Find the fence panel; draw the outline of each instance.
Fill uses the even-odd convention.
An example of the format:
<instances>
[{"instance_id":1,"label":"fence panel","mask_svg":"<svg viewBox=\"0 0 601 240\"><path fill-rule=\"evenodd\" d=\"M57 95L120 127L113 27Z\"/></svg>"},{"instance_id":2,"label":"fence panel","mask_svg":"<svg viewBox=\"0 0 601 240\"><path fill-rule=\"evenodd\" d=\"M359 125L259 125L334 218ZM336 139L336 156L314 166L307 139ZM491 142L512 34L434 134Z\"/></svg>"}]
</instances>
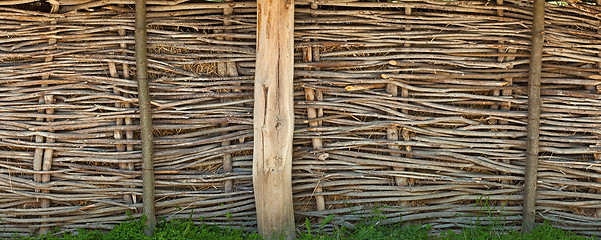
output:
<instances>
[{"instance_id":1,"label":"fence panel","mask_svg":"<svg viewBox=\"0 0 601 240\"><path fill-rule=\"evenodd\" d=\"M460 228L478 222L483 225L502 224L517 230L521 221L522 186L526 143L528 70L531 18L530 1L414 1L395 2L319 1L297 3L295 34L295 106L296 122L293 170L293 189L297 220L335 215L334 224L352 225L377 210L391 221L430 223L435 231ZM36 229L60 227L64 232L82 228L109 229L127 218L126 211L141 217L141 162L135 76L133 5L118 1L63 1L55 14L49 4L37 2L0 7L0 197L0 236L35 233ZM254 230L256 226L252 181L252 119L256 23L256 2L148 1L149 64L155 133L155 157L158 216L168 218L189 218ZM601 106L601 38L599 4L568 2L547 3L541 125L541 147L537 209L539 221L546 220L559 227L585 234L599 234L600 184ZM494 218L483 217L492 210Z\"/></svg>"}]
</instances>

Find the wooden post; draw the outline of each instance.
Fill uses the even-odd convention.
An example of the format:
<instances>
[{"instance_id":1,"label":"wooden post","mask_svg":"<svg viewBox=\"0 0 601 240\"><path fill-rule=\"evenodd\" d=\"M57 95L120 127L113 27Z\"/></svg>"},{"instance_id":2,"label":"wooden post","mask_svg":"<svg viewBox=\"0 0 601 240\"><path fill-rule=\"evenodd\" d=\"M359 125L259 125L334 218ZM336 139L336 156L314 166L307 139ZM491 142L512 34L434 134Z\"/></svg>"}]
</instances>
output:
<instances>
[{"instance_id":1,"label":"wooden post","mask_svg":"<svg viewBox=\"0 0 601 240\"><path fill-rule=\"evenodd\" d=\"M53 153L53 149L46 149L36 148L33 163L33 169L37 171L50 171L52 167ZM44 110L40 110L40 113L44 113L48 115L45 119L48 123L54 120L50 116L54 114L54 110L52 107L55 101L53 95L45 95L39 98L39 103L49 107ZM50 174L34 174L34 180L38 182L47 183L51 181ZM48 1L51 5L50 13L58 13L60 5L57 1ZM36 135L36 142L42 142L51 143L55 142L55 139ZM42 208L48 208L52 205L50 199L42 198L40 206ZM38 234L47 234L51 230L47 227L43 227L39 229ZM57 39L53 39L48 40L48 45L51 47L57 43ZM41 76L43 80L48 80L52 76L49 74L45 74ZM45 62L49 62L53 61L53 56L45 57ZM36 118L36 121L44 121L44 118ZM49 193L49 190L46 189L41 191L44 193ZM53 21L49 24L55 25L58 21ZM42 215L42 218L49 218L49 215ZM43 84L42 87L48 87L48 84ZM55 27L51 27L50 30L55 30Z\"/></svg>"},{"instance_id":2,"label":"wooden post","mask_svg":"<svg viewBox=\"0 0 601 240\"><path fill-rule=\"evenodd\" d=\"M142 167L143 189L143 212L146 220L144 231L147 236L152 236L156 227L155 204L155 194L153 154L153 144L152 121L149 88L147 59L146 12L146 0L136 0L135 7L136 19L135 36L136 67L138 86L138 94L140 114L141 137L142 145Z\"/></svg>"},{"instance_id":3,"label":"wooden post","mask_svg":"<svg viewBox=\"0 0 601 240\"><path fill-rule=\"evenodd\" d=\"M303 61L308 62L319 62L319 56L320 47L307 47L303 49ZM308 125L311 127L316 127L321 126L320 121L310 121L315 118L323 117L323 111L319 112L316 108L307 108ZM325 210L325 200L324 196L320 195L315 195L316 205L316 210L321 211ZM309 88L304 88L306 101L316 101L316 90ZM312 139L312 143L314 151L320 151L323 147L323 143L322 138L316 137ZM317 186L314 192L318 194L323 192L323 188ZM317 5L312 2L311 8L316 10ZM315 70L319 70L319 68L315 68ZM321 217L318 221L322 221ZM311 68L306 69L311 71ZM324 154L323 156L328 156ZM322 160L321 158L318 159Z\"/></svg>"},{"instance_id":4,"label":"wooden post","mask_svg":"<svg viewBox=\"0 0 601 240\"><path fill-rule=\"evenodd\" d=\"M393 141L399 141L400 138L399 133L399 128L395 126L391 126L387 128L387 139ZM389 83L386 87L386 91L394 97L398 97L398 88L396 85ZM407 178L403 177L394 177L395 185L404 187L408 185ZM395 144L389 144L388 148L392 150L399 151L399 145ZM393 170L400 171L405 171L405 169L401 167L393 167ZM404 201L399 203L399 206L405 207L409 205ZM392 156L400 157L400 154L396 153L391 153ZM405 109L402 110L406 111Z\"/></svg>"},{"instance_id":5,"label":"wooden post","mask_svg":"<svg viewBox=\"0 0 601 240\"><path fill-rule=\"evenodd\" d=\"M292 201L292 183L291 179L292 157L292 141L294 126L293 99L293 50L294 4L293 0L257 0L257 48L255 77L254 128L253 182L259 233L266 239L295 239L294 215Z\"/></svg>"},{"instance_id":6,"label":"wooden post","mask_svg":"<svg viewBox=\"0 0 601 240\"><path fill-rule=\"evenodd\" d=\"M320 62L320 47L317 46L313 47L310 46L303 49L303 61L308 62ZM323 117L323 109L319 108L307 108L308 125L311 127L315 127L322 126L322 121L310 121L315 118L319 118ZM321 90L317 90L310 88L305 88L305 100L310 101L323 100ZM322 195L315 195L316 206L316 210L321 211L325 210L325 197ZM312 143L314 151L320 151L323 147L323 141L321 137L312 138ZM317 194L321 193L325 190L322 187L316 186L314 193ZM319 161L320 160L326 161L328 154L322 154L318 156ZM318 7L317 3L311 2L310 8L315 11ZM305 70L320 70L320 68L308 68ZM311 17L317 17L317 13L311 13ZM318 218L319 223L322 223L323 218Z\"/></svg>"},{"instance_id":7,"label":"wooden post","mask_svg":"<svg viewBox=\"0 0 601 240\"><path fill-rule=\"evenodd\" d=\"M510 89L500 91L495 89L493 95L497 96L500 95L507 96L511 96L513 93L511 89ZM499 51L501 53L511 53L515 54L518 50L515 48L506 47L508 48L500 48ZM516 60L514 56L499 56L498 59L499 62L504 62ZM509 111L511 107L511 103L508 102L500 106L502 110ZM510 77L502 79L506 81L508 87L513 85L513 77ZM502 9L497 9L498 16L503 17L504 13ZM509 123L505 120L501 120L497 122L500 125L506 125ZM504 0L497 0L497 4L501 7L504 3ZM500 182L507 184L511 184L511 180L503 180ZM499 44L501 45L506 44L510 44L505 41L501 40L500 39ZM504 160L501 160L505 163L510 164L511 161L508 159ZM492 120L491 119L491 124L494 124ZM513 66L509 67L513 69ZM505 129L500 131L506 131ZM496 109L498 108L493 108ZM510 148L505 148L508 149Z\"/></svg>"},{"instance_id":8,"label":"wooden post","mask_svg":"<svg viewBox=\"0 0 601 240\"><path fill-rule=\"evenodd\" d=\"M399 186L413 186L415 183L415 178L396 178L395 183ZM411 141L410 131L406 128L402 128L400 131L402 139L405 141ZM403 146L407 152L405 156L407 158L411 158L414 156L410 153L411 151L411 145ZM405 98L409 98L409 89L405 88L401 88L401 96ZM405 15L410 16L412 13L412 7L405 7ZM409 110L405 109L400 110L405 114L409 114ZM411 27L406 26L405 29L407 32L411 32ZM404 47L411 47L411 44L405 42ZM396 168L398 170L413 171L410 169ZM406 203L402 205L408 206L411 204ZM408 103L408 101L403 101L404 103Z\"/></svg>"},{"instance_id":9,"label":"wooden post","mask_svg":"<svg viewBox=\"0 0 601 240\"><path fill-rule=\"evenodd\" d=\"M127 130L125 131L121 130L114 130L114 138L119 140L127 138L129 140L133 139L133 130ZM108 63L109 73L111 77L115 78L119 77L117 66L115 62L112 61ZM116 148L118 152L133 151L133 144L117 144ZM126 204L131 204L135 203L136 198L135 194L130 194L126 193L123 195L123 199ZM133 171L134 169L133 163L119 163L118 165L120 169ZM117 118L115 122L117 126L118 125L122 125L127 121L126 125L131 125L131 117L126 120L123 118ZM122 63L122 70L124 79L128 79L129 75L127 63ZM123 107L127 108L131 107L129 102L115 102L114 105L117 108ZM128 97L127 94L121 91L116 87L113 89L113 93L118 96L123 96ZM119 29L117 33L121 36L125 36L126 32L125 29ZM127 48L127 43L120 43L120 47L124 50L128 49ZM135 186L125 185L124 188L128 188L133 189ZM119 4L118 7L124 7L124 4ZM125 55L123 50L121 55Z\"/></svg>"},{"instance_id":10,"label":"wooden post","mask_svg":"<svg viewBox=\"0 0 601 240\"><path fill-rule=\"evenodd\" d=\"M237 69L236 62L219 62L218 65L218 72L219 76L224 77L232 77L239 76ZM223 172L227 174L231 174L233 170L232 155L231 153L224 153L222 160ZM224 180L224 192L229 193L234 191L234 185L232 180ZM223 10L224 18L233 14L233 7L225 7ZM224 26L231 26L233 22L224 19ZM228 146L232 143L228 140L221 142L222 146ZM231 41L234 39L231 37L219 38L224 40ZM231 30L224 29L223 32L227 33L231 32ZM228 126L228 123L223 123L222 126L224 127ZM231 2L234 0L225 0L225 2ZM234 91L241 91L238 89L234 89ZM222 101L226 101L223 98Z\"/></svg>"},{"instance_id":11,"label":"wooden post","mask_svg":"<svg viewBox=\"0 0 601 240\"><path fill-rule=\"evenodd\" d=\"M128 63L122 63L122 73L123 73L122 77L125 79L130 79L130 75ZM134 130L125 130L125 138L128 140L134 140ZM133 121L131 117L124 117L125 125L133 125ZM134 144L125 144L126 148L125 151L130 152L134 151ZM127 170L134 171L135 167L133 162L129 162L131 163L127 163ZM131 201L133 204L137 203L137 197L135 193L131 193ZM121 36L126 36L126 29L119 29L117 33ZM119 91L120 90L114 89L115 93L120 92L118 93L126 97L131 97L127 93ZM125 108L130 108L132 103L126 102L121 105ZM125 50L128 48L126 43L120 43L120 47ZM122 51L121 55L127 56L126 51ZM132 189L137 188L134 186L127 186ZM119 4L118 7L124 7L124 4Z\"/></svg>"},{"instance_id":12,"label":"wooden post","mask_svg":"<svg viewBox=\"0 0 601 240\"><path fill-rule=\"evenodd\" d=\"M594 153L594 157L595 161L597 161L601 160L601 153ZM592 86L592 89L591 89L593 93L598 93L599 91L597 87L598 86ZM597 217L601 217L601 208L597 208L599 209L596 209L596 213ZM601 75L601 62L597 62L597 66L600 70L599 74ZM599 6L601 6L601 0L596 0L596 4ZM599 27L598 26L597 33L601 35L601 27ZM601 194L601 189L598 189L596 193ZM597 56L601 57L601 51L597 53ZM597 179L597 182L601 182L601 179ZM601 146L601 144L596 144L596 146Z\"/></svg>"},{"instance_id":13,"label":"wooden post","mask_svg":"<svg viewBox=\"0 0 601 240\"><path fill-rule=\"evenodd\" d=\"M535 228L535 211L537 180L537 169L539 150L539 139L540 115L542 102L540 95L542 61L543 47L544 13L545 0L534 0L533 15L532 37L531 44L530 66L528 90L528 115L526 160L524 190L523 218L522 229L524 233L529 233Z\"/></svg>"},{"instance_id":14,"label":"wooden post","mask_svg":"<svg viewBox=\"0 0 601 240\"><path fill-rule=\"evenodd\" d=\"M109 62L108 64L110 76L114 78L118 78L117 70L115 62ZM126 204L132 204L133 202L132 195L127 193L123 195L123 199ZM124 138L122 130L114 130L114 139L120 140ZM118 152L125 152L126 148L125 144L116 144L116 148ZM128 163L118 163L119 169L128 170ZM117 118L115 123L118 125L123 125L125 119L121 118ZM122 95L121 90L120 92L116 87L113 91L115 95ZM125 104L119 102L115 102L114 106L118 108ZM127 185L123 187L131 187Z\"/></svg>"},{"instance_id":15,"label":"wooden post","mask_svg":"<svg viewBox=\"0 0 601 240\"><path fill-rule=\"evenodd\" d=\"M493 91L493 96L499 96L502 90L496 89L494 90ZM497 15L501 17L503 17L504 13L502 9L497 9ZM488 124L495 125L497 124L497 120L495 119L490 119ZM495 104L491 106L491 109L496 110L500 109L498 104ZM503 62L505 58L504 56L499 56L498 58L498 62ZM502 6L503 4L503 0L497 0L497 5ZM500 48L499 47L498 52L502 53L506 52L504 48ZM503 45L505 41L501 40L499 41L499 45Z\"/></svg>"}]
</instances>

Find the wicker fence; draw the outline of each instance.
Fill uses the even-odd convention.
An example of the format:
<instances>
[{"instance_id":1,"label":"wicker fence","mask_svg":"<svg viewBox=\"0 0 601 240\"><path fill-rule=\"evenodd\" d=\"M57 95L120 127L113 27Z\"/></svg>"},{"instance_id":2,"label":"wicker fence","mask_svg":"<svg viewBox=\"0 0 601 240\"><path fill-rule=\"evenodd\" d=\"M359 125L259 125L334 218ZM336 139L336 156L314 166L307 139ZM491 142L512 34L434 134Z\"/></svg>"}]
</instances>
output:
<instances>
[{"instance_id":1,"label":"wicker fence","mask_svg":"<svg viewBox=\"0 0 601 240\"><path fill-rule=\"evenodd\" d=\"M334 1L296 2L295 114L297 122L294 139L293 186L296 215L299 220L336 215L334 224L351 226L376 207L391 220L431 224L434 230L457 229L481 220L481 224L491 224L490 219L478 217L488 210L510 228L518 228L521 220L522 189L526 143L528 66L532 7L529 1L423 1L363 2L342 0ZM66 232L79 228L110 229L130 215L140 217L142 188L134 45L133 0L61 0L55 1L9 0L0 3L0 58L0 235L35 234L38 230L58 227ZM256 2L149 1L148 10L149 67L154 121L157 215L167 218L189 218L249 229L256 227L252 182L252 121L256 10ZM601 8L600 3L568 1L547 3L544 53L537 212L538 219L583 234L600 235L601 219Z\"/></svg>"}]
</instances>

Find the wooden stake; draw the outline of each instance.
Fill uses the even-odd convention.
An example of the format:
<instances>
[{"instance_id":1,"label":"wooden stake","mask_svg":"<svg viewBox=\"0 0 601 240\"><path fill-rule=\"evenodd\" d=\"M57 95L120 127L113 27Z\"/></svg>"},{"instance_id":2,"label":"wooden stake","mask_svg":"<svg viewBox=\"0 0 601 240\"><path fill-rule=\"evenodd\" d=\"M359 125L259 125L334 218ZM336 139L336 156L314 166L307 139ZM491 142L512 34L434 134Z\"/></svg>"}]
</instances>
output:
<instances>
[{"instance_id":1,"label":"wooden stake","mask_svg":"<svg viewBox=\"0 0 601 240\"><path fill-rule=\"evenodd\" d=\"M540 95L543 46L544 14L544 10L545 0L535 0L533 10L533 19L532 34L531 51L530 68L528 90L528 114L527 137L526 163L524 189L523 219L522 228L524 233L529 233L535 228L535 214L537 170L539 150L539 139L540 115L542 102Z\"/></svg>"},{"instance_id":2,"label":"wooden stake","mask_svg":"<svg viewBox=\"0 0 601 240\"><path fill-rule=\"evenodd\" d=\"M149 87L147 59L146 12L146 0L136 0L135 5L136 19L135 38L136 68L138 84L138 94L140 114L141 137L142 145L142 163L143 185L143 212L146 220L144 231L147 236L152 236L156 227L155 204L155 182L153 156L153 142L152 123Z\"/></svg>"},{"instance_id":3,"label":"wooden stake","mask_svg":"<svg viewBox=\"0 0 601 240\"><path fill-rule=\"evenodd\" d=\"M315 59L314 56L317 56L317 63L319 60L319 53L320 49L317 47L307 47L303 49L303 61L308 62L314 62ZM307 108L307 114L308 120L323 117L323 110L320 114L316 108ZM315 196L316 204L316 210L321 211L325 210L325 198L321 195ZM313 149L317 151L321 150L323 147L323 142L321 137L311 138L312 141ZM305 88L305 99L308 101L316 101L315 90L311 88ZM320 121L311 121L308 123L310 127L316 127L321 126ZM316 187L314 193L323 193L323 188L321 187ZM319 218L320 223L324 219ZM313 10L314 5L312 3L311 7ZM310 67L305 70L312 70ZM319 70L319 68L315 68L315 70ZM317 8L317 5L314 7Z\"/></svg>"},{"instance_id":4,"label":"wooden stake","mask_svg":"<svg viewBox=\"0 0 601 240\"><path fill-rule=\"evenodd\" d=\"M512 96L512 92L511 88L506 90L494 90L493 95L497 96L499 95L508 96ZM509 56L498 56L498 62L510 62L515 60L515 57ZM518 49L506 47L508 48L499 48L498 51L500 53L511 53L515 54ZM489 123L494 124L507 125L509 122L502 120L497 121L496 119L491 119ZM512 108L510 103L503 103L500 107L503 110L508 111ZM502 79L506 81L508 87L509 86L513 85L513 77L510 77ZM503 17L504 13L502 9L497 9L498 16ZM497 4L502 7L504 3L503 0L497 0ZM510 180L503 180L500 182L507 184L512 184ZM508 159L504 159L506 160L501 160L505 163L509 164L512 162ZM499 45L507 44L504 40L499 41ZM494 105L494 109L498 109L499 107L498 105ZM504 129L500 131L505 131ZM509 149L508 147L504 149Z\"/></svg>"},{"instance_id":5,"label":"wooden stake","mask_svg":"<svg viewBox=\"0 0 601 240\"><path fill-rule=\"evenodd\" d=\"M235 62L219 62L218 65L218 72L219 76L230 76L228 77L238 76L237 68ZM232 155L231 153L225 153L223 156L223 162L222 164L223 168L223 172L227 174L231 174L233 170ZM234 191L234 186L232 180L224 180L224 192L228 193ZM233 7L227 7L223 9L224 13L224 18L233 14ZM226 141L222 141L222 146L228 146L232 143L228 140ZM224 21L224 26L228 26L232 25L232 21ZM230 36L225 38L219 38L217 39L234 40ZM223 122L222 127L226 127L229 125ZM226 29L222 31L228 33L232 31ZM225 0L225 2L232 2L232 0ZM222 102L226 100L223 98Z\"/></svg>"},{"instance_id":6,"label":"wooden stake","mask_svg":"<svg viewBox=\"0 0 601 240\"><path fill-rule=\"evenodd\" d=\"M595 161L597 161L601 160L601 153L594 153L593 156L595 159ZM593 86L591 90L592 90L592 93L596 93L600 91L597 90L597 86ZM597 217L601 217L601 208L597 208L596 215L597 213ZM597 68L601 69L601 62L597 62ZM601 6L601 0L597 0L597 6ZM601 34L601 28L599 29L597 29L597 33L600 34ZM600 194L601 194L601 189L597 189L597 193ZM601 57L601 51L597 53L597 56ZM601 178L600 180L598 177L597 182L601 182ZM601 146L601 144L596 144L597 146ZM601 75L601 71L600 70L599 73L599 75Z\"/></svg>"},{"instance_id":7,"label":"wooden stake","mask_svg":"<svg viewBox=\"0 0 601 240\"><path fill-rule=\"evenodd\" d=\"M34 160L34 170L50 171L52 167L53 153L53 149L48 148L46 149L36 149ZM50 116L54 114L54 110L52 107L55 101L53 95L45 95L40 98L39 103L50 107L41 111ZM37 181L41 181L42 183L46 183L50 182L50 174L43 174L41 175L37 175ZM52 6L50 12L53 13L58 13L60 5L57 1L49 1ZM41 200L40 208L49 208L51 205L50 199L45 199ZM38 232L40 234L48 234L50 229L47 227L41 227ZM47 42L50 47L57 43L57 39L51 39ZM52 143L56 141L52 138L45 138L45 143ZM45 62L53 62L53 56L45 57ZM36 136L36 142L44 142L44 137ZM41 78L45 80L50 79L51 75L49 74L44 74ZM46 121L50 122L54 120L50 117L46 117ZM50 215L43 215L42 218L50 218ZM43 190L42 193L49 193L49 190ZM57 24L57 21L52 21L51 25ZM56 28L52 26L51 30L55 30ZM42 87L48 87L48 85L42 85ZM36 179L35 174L33 179ZM43 121L45 120L41 119L39 120Z\"/></svg>"},{"instance_id":8,"label":"wooden stake","mask_svg":"<svg viewBox=\"0 0 601 240\"><path fill-rule=\"evenodd\" d=\"M399 141L400 137L399 134L399 128L395 126L391 126L387 128L387 139L393 141ZM393 84L387 84L386 89L387 93L390 93L394 97L398 97L398 87ZM407 186L408 181L407 178L401 177L396 177L394 178L396 186ZM391 144L387 147L392 150L399 150L399 146L396 144ZM399 167L393 167L394 170L399 171L405 171L405 168ZM399 206L405 207L408 205L407 202L399 202ZM396 153L391 153L392 156L396 156L400 157L400 154Z\"/></svg>"},{"instance_id":9,"label":"wooden stake","mask_svg":"<svg viewBox=\"0 0 601 240\"><path fill-rule=\"evenodd\" d=\"M406 185L413 186L415 183L416 178L396 178L395 183L399 186L408 186ZM411 141L411 138L409 130L405 128L400 129L401 136L404 141ZM409 89L405 88L401 88L401 96L405 98L409 98ZM405 7L405 15L410 16L412 13L412 7ZM411 146L408 145L404 147L407 152L412 152L411 151ZM408 153L404 156L407 158L413 158L413 154ZM409 114L409 110L405 109L400 110L405 114ZM404 31L410 32L412 28L406 26ZM405 42L404 47L411 47L411 44ZM405 169L397 168L397 170L401 170L412 171L412 169ZM404 103L408 103L407 101L403 101ZM409 202L404 205L409 205Z\"/></svg>"},{"instance_id":10,"label":"wooden stake","mask_svg":"<svg viewBox=\"0 0 601 240\"><path fill-rule=\"evenodd\" d=\"M292 165L292 141L294 126L293 99L293 51L294 2L290 0L257 0L258 11L256 68L255 75L254 131L253 182L254 186L258 227L259 233L266 239L295 239L294 215L292 201L291 169Z\"/></svg>"}]
</instances>

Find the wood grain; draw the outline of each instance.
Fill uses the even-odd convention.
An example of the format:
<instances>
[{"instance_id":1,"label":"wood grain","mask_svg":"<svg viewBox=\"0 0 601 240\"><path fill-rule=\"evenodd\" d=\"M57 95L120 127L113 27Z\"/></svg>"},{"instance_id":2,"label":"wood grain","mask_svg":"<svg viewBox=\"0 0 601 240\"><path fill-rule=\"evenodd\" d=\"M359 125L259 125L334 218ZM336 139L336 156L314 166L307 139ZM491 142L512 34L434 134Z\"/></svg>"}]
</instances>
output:
<instances>
[{"instance_id":1,"label":"wood grain","mask_svg":"<svg viewBox=\"0 0 601 240\"><path fill-rule=\"evenodd\" d=\"M257 212L257 218L259 233L267 239L295 239L295 228L292 198L292 143L294 128L293 85L294 53L294 2L286 0L259 0L257 4L257 49L255 74L254 129L253 182Z\"/></svg>"}]
</instances>

